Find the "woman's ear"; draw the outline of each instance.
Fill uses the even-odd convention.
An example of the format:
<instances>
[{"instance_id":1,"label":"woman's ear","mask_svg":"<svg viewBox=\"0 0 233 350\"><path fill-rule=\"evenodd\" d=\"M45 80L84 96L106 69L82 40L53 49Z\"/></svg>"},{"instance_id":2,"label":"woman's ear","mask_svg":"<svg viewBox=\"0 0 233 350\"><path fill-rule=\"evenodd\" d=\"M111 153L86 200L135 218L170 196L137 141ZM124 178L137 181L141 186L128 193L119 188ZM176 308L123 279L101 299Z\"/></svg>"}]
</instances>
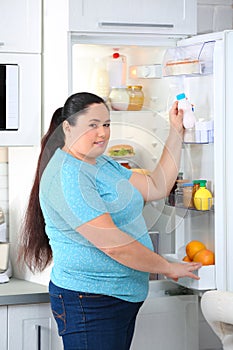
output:
<instances>
[{"instance_id":1,"label":"woman's ear","mask_svg":"<svg viewBox=\"0 0 233 350\"><path fill-rule=\"evenodd\" d=\"M64 122L63 120L63 129L64 133L71 131L70 130L70 125L66 119Z\"/></svg>"}]
</instances>

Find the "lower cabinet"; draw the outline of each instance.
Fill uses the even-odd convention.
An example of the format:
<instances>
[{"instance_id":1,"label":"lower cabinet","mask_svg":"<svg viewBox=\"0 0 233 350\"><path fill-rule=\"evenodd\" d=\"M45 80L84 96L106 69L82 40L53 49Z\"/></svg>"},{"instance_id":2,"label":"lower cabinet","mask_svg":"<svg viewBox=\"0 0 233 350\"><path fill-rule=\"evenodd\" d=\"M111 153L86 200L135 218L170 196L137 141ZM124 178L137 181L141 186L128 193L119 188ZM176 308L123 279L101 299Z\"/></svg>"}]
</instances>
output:
<instances>
[{"instance_id":1,"label":"lower cabinet","mask_svg":"<svg viewBox=\"0 0 233 350\"><path fill-rule=\"evenodd\" d=\"M48 302L43 304L36 304L16 305L4 306L0 307L0 328L1 350L61 350L63 349L61 338L58 335L55 321L54 320Z\"/></svg>"},{"instance_id":2,"label":"lower cabinet","mask_svg":"<svg viewBox=\"0 0 233 350\"><path fill-rule=\"evenodd\" d=\"M0 306L0 332L1 346L1 350L7 350L7 306Z\"/></svg>"}]
</instances>

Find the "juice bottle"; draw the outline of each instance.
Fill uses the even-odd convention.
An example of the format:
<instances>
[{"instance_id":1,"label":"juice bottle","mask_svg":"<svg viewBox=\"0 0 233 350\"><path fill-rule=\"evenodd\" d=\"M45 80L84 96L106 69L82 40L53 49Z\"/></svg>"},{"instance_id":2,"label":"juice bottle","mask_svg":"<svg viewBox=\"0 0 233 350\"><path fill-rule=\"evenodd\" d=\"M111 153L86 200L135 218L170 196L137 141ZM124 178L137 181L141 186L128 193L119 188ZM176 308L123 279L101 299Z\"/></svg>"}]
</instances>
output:
<instances>
[{"instance_id":1,"label":"juice bottle","mask_svg":"<svg viewBox=\"0 0 233 350\"><path fill-rule=\"evenodd\" d=\"M194 204L196 209L199 210L207 210L211 209L213 203L212 194L206 187L206 180L199 180L200 188L195 192L194 197Z\"/></svg>"},{"instance_id":2,"label":"juice bottle","mask_svg":"<svg viewBox=\"0 0 233 350\"><path fill-rule=\"evenodd\" d=\"M108 66L109 80L110 88L117 87L126 87L127 64L127 60L125 56L119 53L118 49L115 49L115 51L111 56L109 59Z\"/></svg>"}]
</instances>

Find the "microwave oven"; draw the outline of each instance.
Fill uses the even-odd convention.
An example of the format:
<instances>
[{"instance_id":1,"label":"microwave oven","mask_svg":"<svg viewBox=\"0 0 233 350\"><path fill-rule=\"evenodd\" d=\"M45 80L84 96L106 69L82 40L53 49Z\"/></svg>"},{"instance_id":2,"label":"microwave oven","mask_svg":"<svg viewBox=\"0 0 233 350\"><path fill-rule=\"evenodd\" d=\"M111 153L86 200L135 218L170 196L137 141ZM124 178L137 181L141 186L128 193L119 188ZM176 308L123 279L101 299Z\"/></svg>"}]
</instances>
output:
<instances>
[{"instance_id":1,"label":"microwave oven","mask_svg":"<svg viewBox=\"0 0 233 350\"><path fill-rule=\"evenodd\" d=\"M0 130L18 130L19 126L19 66L16 64L0 64Z\"/></svg>"}]
</instances>

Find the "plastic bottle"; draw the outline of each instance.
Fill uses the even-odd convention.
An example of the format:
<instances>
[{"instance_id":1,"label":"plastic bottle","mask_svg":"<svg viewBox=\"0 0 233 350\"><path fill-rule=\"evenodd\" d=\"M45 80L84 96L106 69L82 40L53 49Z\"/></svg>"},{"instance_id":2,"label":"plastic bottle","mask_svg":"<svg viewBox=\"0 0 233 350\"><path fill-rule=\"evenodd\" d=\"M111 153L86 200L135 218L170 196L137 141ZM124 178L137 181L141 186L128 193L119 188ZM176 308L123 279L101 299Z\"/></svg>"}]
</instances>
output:
<instances>
[{"instance_id":1,"label":"plastic bottle","mask_svg":"<svg viewBox=\"0 0 233 350\"><path fill-rule=\"evenodd\" d=\"M195 192L194 197L194 204L196 209L199 210L210 210L212 206L213 202L213 198L212 194L206 187L206 180L199 180L200 186L200 188Z\"/></svg>"},{"instance_id":2,"label":"plastic bottle","mask_svg":"<svg viewBox=\"0 0 233 350\"><path fill-rule=\"evenodd\" d=\"M193 128L195 125L196 119L193 110L192 105L188 100L186 97L185 93L180 93L182 94L178 94L176 97L178 101L178 108L183 110L184 114L183 115L183 124L184 128L189 129Z\"/></svg>"},{"instance_id":3,"label":"plastic bottle","mask_svg":"<svg viewBox=\"0 0 233 350\"><path fill-rule=\"evenodd\" d=\"M94 71L92 77L92 92L101 97L106 101L107 101L109 94L110 90L109 81L109 75L106 68L105 67L104 63L100 61L97 59L95 63L95 66Z\"/></svg>"},{"instance_id":4,"label":"plastic bottle","mask_svg":"<svg viewBox=\"0 0 233 350\"><path fill-rule=\"evenodd\" d=\"M126 87L126 83L127 63L126 56L122 55L116 50L111 56L108 63L108 68L109 78L110 88L117 87Z\"/></svg>"}]
</instances>

